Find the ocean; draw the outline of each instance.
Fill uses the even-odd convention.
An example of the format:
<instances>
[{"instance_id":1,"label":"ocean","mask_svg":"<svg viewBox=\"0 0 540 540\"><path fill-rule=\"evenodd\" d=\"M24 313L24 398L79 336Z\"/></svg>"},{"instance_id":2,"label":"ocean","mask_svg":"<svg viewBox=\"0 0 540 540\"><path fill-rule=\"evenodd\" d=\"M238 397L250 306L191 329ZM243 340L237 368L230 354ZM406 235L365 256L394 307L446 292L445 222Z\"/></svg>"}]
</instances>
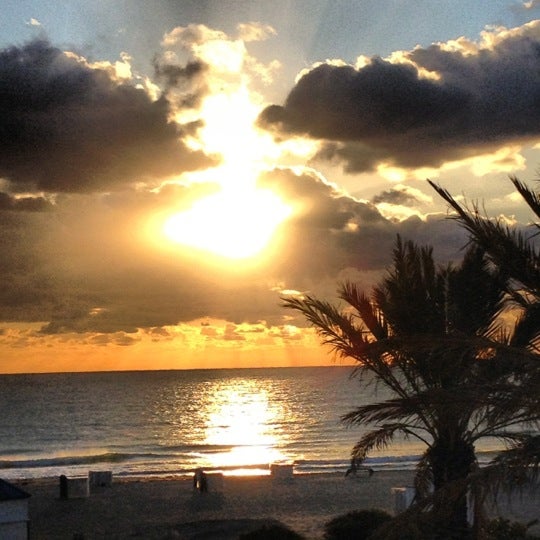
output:
<instances>
[{"instance_id":1,"label":"ocean","mask_svg":"<svg viewBox=\"0 0 540 540\"><path fill-rule=\"evenodd\" d=\"M296 473L345 472L350 462L350 450L367 428L345 426L339 418L356 406L388 397L372 386L366 391L351 375L352 367L334 366L330 367L116 372L15 375L0 375L0 477L8 480L85 474L90 470L112 470L115 476L134 477L171 477L191 474L197 467L223 471L227 474L266 474L273 462L294 462ZM413 440L397 440L395 444L372 455L365 463L375 470L393 468L408 469L415 466L424 446ZM493 444L482 447L481 460L491 458L496 448Z\"/></svg>"}]
</instances>

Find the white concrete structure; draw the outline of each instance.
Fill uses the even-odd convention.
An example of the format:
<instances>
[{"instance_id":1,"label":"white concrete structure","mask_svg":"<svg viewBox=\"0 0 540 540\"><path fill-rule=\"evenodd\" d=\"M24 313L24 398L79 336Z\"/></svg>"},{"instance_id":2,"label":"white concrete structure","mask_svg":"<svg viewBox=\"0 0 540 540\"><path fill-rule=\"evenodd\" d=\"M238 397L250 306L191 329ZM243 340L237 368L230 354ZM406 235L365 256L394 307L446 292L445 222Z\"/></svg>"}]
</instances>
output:
<instances>
[{"instance_id":1,"label":"white concrete structure","mask_svg":"<svg viewBox=\"0 0 540 540\"><path fill-rule=\"evenodd\" d=\"M27 540L29 537L29 523L28 502L29 494L13 485L5 481L0 479L0 538L3 540Z\"/></svg>"},{"instance_id":2,"label":"white concrete structure","mask_svg":"<svg viewBox=\"0 0 540 540\"><path fill-rule=\"evenodd\" d=\"M206 473L206 481L207 491L216 493L217 492L223 492L224 488L224 474L222 473L212 472L214 473Z\"/></svg>"},{"instance_id":3,"label":"white concrete structure","mask_svg":"<svg viewBox=\"0 0 540 540\"><path fill-rule=\"evenodd\" d=\"M394 496L394 510L396 515L404 511L412 505L416 492L415 488L410 486L406 486L404 487L394 487L390 489ZM467 494L467 520L469 525L473 526L475 519L475 503L474 498L469 491Z\"/></svg>"},{"instance_id":4,"label":"white concrete structure","mask_svg":"<svg viewBox=\"0 0 540 540\"><path fill-rule=\"evenodd\" d=\"M415 487L406 486L401 487L395 487L391 488L391 491L394 496L394 510L396 515L400 513L405 511L412 503L414 499L416 492Z\"/></svg>"}]
</instances>

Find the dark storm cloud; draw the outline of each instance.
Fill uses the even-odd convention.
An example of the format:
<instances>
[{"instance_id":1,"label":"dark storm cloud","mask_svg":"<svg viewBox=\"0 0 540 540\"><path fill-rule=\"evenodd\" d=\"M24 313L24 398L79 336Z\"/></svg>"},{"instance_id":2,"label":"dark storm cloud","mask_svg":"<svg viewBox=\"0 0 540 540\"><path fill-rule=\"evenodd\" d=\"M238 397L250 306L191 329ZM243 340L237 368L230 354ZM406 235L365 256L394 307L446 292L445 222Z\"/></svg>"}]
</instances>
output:
<instances>
[{"instance_id":1,"label":"dark storm cloud","mask_svg":"<svg viewBox=\"0 0 540 540\"><path fill-rule=\"evenodd\" d=\"M460 256L460 249L466 242L462 229L451 220L425 221L415 218L399 223L385 219L372 203L359 201L343 193L312 170L299 175L288 169L277 169L264 174L259 183L297 204L297 212L284 226L281 244L277 246L278 254L267 262L263 273L241 273L242 263L229 275L221 265L205 266L204 259L188 256L181 250L168 245L156 234L142 235L150 218L163 212L164 202L168 212L188 207L202 193L212 193L213 186L166 186L159 192L139 190L118 191L109 195L60 194L49 212L23 212L6 210L1 213L0 244L0 281L10 286L0 288L0 321L42 322L42 334L132 332L140 328L159 328L204 317L223 319L233 323L266 321L270 325L281 325L283 314L275 284L282 284L287 288L333 295L342 272L350 267L375 277L388 265L396 234L434 245L436 255L444 260Z\"/></svg>"},{"instance_id":2,"label":"dark storm cloud","mask_svg":"<svg viewBox=\"0 0 540 540\"><path fill-rule=\"evenodd\" d=\"M191 81L199 79L202 75L208 71L209 66L201 61L194 61L188 62L185 66L171 62L167 62L165 56L155 56L153 62L155 74L158 79L166 84L166 87L175 87L183 84L188 85Z\"/></svg>"},{"instance_id":3,"label":"dark storm cloud","mask_svg":"<svg viewBox=\"0 0 540 540\"><path fill-rule=\"evenodd\" d=\"M320 160L325 161L331 161L342 163L344 168L345 172L352 173L359 171L369 171L374 169L379 161L384 161L387 156L387 152L380 149L373 148L363 143L353 142L349 142L345 144L337 142L325 142L320 149L313 161L316 162Z\"/></svg>"},{"instance_id":4,"label":"dark storm cloud","mask_svg":"<svg viewBox=\"0 0 540 540\"><path fill-rule=\"evenodd\" d=\"M3 208L11 205L4 195L0 218L0 282L4 284L0 289L0 321L40 321L44 314L50 313L50 308L56 301L58 282L51 272L56 266L55 261L49 262L47 256L43 257L43 248L46 253L54 253L54 247L45 242L48 233L55 225L54 212L15 211L11 208Z\"/></svg>"},{"instance_id":5,"label":"dark storm cloud","mask_svg":"<svg viewBox=\"0 0 540 540\"><path fill-rule=\"evenodd\" d=\"M43 197L33 197L29 196L23 197L16 197L4 192L0 192L0 216L2 211L8 210L9 211L19 211L38 212L51 210L53 206L48 200Z\"/></svg>"},{"instance_id":6,"label":"dark storm cloud","mask_svg":"<svg viewBox=\"0 0 540 540\"><path fill-rule=\"evenodd\" d=\"M457 160L495 149L513 141L536 141L540 134L540 21L503 36L492 36L494 44L491 48L459 47L449 48L439 44L426 48L419 48L402 55L402 63L395 63L375 57L363 68L322 64L303 75L289 94L283 106L273 105L264 110L259 119L261 125L285 134L303 134L325 142L318 158L342 160L349 172L373 170L376 164L384 161L408 168L440 165L446 161ZM438 80L422 77L426 70L438 76Z\"/></svg>"},{"instance_id":7,"label":"dark storm cloud","mask_svg":"<svg viewBox=\"0 0 540 540\"><path fill-rule=\"evenodd\" d=\"M256 321L269 312L276 318L280 318L277 294L269 289L267 277L253 276L227 279L221 267L204 267L204 260L187 256L181 248L166 244L157 231L144 235L145 231L156 215L163 216L187 207L203 193L212 193L213 185L188 187L170 185L157 192L138 190L113 193L106 197L100 194L61 194L51 212L23 212L5 211L0 214L0 281L6 285L0 288L0 321L21 322L42 322L42 334L98 332L103 333L132 332L139 328L157 328L208 316L226 319L233 322Z\"/></svg>"},{"instance_id":8,"label":"dark storm cloud","mask_svg":"<svg viewBox=\"0 0 540 540\"><path fill-rule=\"evenodd\" d=\"M182 142L183 129L169 120L170 104L164 96L154 102L144 90L113 80L106 70L92 68L72 55L68 55L44 41L34 41L22 47L13 47L0 51L0 176L12 182L12 188L26 191L30 188L51 192L88 192L114 189L126 183L175 174L209 165L211 160L199 152L192 152Z\"/></svg>"},{"instance_id":9,"label":"dark storm cloud","mask_svg":"<svg viewBox=\"0 0 540 540\"><path fill-rule=\"evenodd\" d=\"M210 73L210 66L200 60L190 61L183 65L169 59L167 55L155 55L153 63L156 80L164 84L168 99L175 102L176 105L183 108L195 108L199 106L203 97L208 93L208 86L205 77Z\"/></svg>"},{"instance_id":10,"label":"dark storm cloud","mask_svg":"<svg viewBox=\"0 0 540 540\"><path fill-rule=\"evenodd\" d=\"M397 205L411 206L419 200L413 195L405 190L393 189L389 189L373 197L372 200L373 204L386 203Z\"/></svg>"},{"instance_id":11,"label":"dark storm cloud","mask_svg":"<svg viewBox=\"0 0 540 540\"><path fill-rule=\"evenodd\" d=\"M297 213L293 221L297 224L313 229L318 227L329 230L341 230L354 223L385 225L386 221L372 204L358 201L345 194L314 171L297 174L286 168L278 168L261 176L259 182L260 186L273 188L287 200L293 201L297 207Z\"/></svg>"},{"instance_id":12,"label":"dark storm cloud","mask_svg":"<svg viewBox=\"0 0 540 540\"><path fill-rule=\"evenodd\" d=\"M287 169L277 169L260 178L261 186L268 187L283 195L286 200L294 200L297 208L297 213L287 226L287 241L276 259L274 272L291 288L299 290L313 289L318 282L327 279L332 282L332 294L335 290L337 276L345 269L352 268L364 272L381 272L389 263L396 235L400 234L407 239L421 238L438 249L442 260L447 261L457 257L466 240L463 234L455 233L457 225L445 220L442 227L435 221L425 222L416 217L399 223L384 218L372 203L357 200L343 193L312 171L298 175ZM450 229L456 236L451 241L448 236Z\"/></svg>"}]
</instances>

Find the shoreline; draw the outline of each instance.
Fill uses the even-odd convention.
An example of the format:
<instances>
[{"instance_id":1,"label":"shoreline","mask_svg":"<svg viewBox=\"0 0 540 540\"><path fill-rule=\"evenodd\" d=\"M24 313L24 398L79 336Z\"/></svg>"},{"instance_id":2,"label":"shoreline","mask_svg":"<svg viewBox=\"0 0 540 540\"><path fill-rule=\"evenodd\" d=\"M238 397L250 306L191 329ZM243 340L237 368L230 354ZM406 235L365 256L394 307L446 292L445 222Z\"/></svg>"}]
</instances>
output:
<instances>
[{"instance_id":1,"label":"shoreline","mask_svg":"<svg viewBox=\"0 0 540 540\"><path fill-rule=\"evenodd\" d=\"M0 456L0 477L10 481L16 481L45 478L54 478L58 475L84 476L88 470L105 468L113 471L116 477L137 478L151 478L189 476L199 467L212 472L222 472L227 475L243 474L256 476L268 474L271 462L240 464L210 464L202 460L191 460L189 467L176 456L163 456L143 464L131 461L131 455L125 454L121 460L109 459L111 452L103 452L87 455L82 451L67 455L53 455L28 458L8 456ZM350 458L345 459L331 458L326 460L319 457L310 459L291 456L274 462L293 463L296 474L309 474L344 473L350 466ZM372 455L364 460L364 465L376 471L392 471L415 470L422 453L412 453L408 454L387 452L383 455ZM476 451L480 467L490 463L502 448L481 448Z\"/></svg>"},{"instance_id":2,"label":"shoreline","mask_svg":"<svg viewBox=\"0 0 540 540\"><path fill-rule=\"evenodd\" d=\"M179 472L147 473L113 473L115 483L154 482L183 481L187 479L192 479L195 472L201 467ZM201 468L208 473L223 473L225 479L271 479L270 466L268 472L264 469L258 469L254 473L249 467L243 468L223 468L217 467ZM59 475L51 475L39 477L23 477L11 478L3 477L0 470L0 477L15 485L29 485L52 484L58 483ZM294 467L294 479L305 477L324 477L345 478L346 468L339 470L320 471L316 472L298 470ZM405 468L379 469L370 467L374 473L385 475L394 473L405 475L414 474L414 468ZM98 471L111 470L106 467L89 468L88 471L94 470ZM84 477L86 474L73 474L72 477ZM363 472L357 473L357 478L363 477ZM239 473L235 471L247 471Z\"/></svg>"},{"instance_id":3,"label":"shoreline","mask_svg":"<svg viewBox=\"0 0 540 540\"><path fill-rule=\"evenodd\" d=\"M278 520L310 540L320 540L324 532L324 524L332 518L352 510L378 508L394 513L394 500L390 488L411 485L414 471L377 471L371 476L360 474L356 478L338 473L295 474L291 481L279 481L267 475L255 476L224 476L222 487L217 491L202 494L193 490L192 477L162 478L114 478L111 487L95 488L87 498L60 499L58 478L29 479L13 483L29 493L30 530L32 539L67 540L78 534L86 539L109 538L121 540L136 536L150 540L170 538L199 539L206 529L205 538L229 539L224 529L216 536L209 536L211 524L215 525L219 519L224 528L231 527L231 538L237 538L238 530L232 531L240 522L247 526L246 520ZM512 497L512 501L501 498L499 508L489 513L525 523L539 518L540 498L528 494L526 498ZM540 530L538 524L530 531L538 534Z\"/></svg>"}]
</instances>

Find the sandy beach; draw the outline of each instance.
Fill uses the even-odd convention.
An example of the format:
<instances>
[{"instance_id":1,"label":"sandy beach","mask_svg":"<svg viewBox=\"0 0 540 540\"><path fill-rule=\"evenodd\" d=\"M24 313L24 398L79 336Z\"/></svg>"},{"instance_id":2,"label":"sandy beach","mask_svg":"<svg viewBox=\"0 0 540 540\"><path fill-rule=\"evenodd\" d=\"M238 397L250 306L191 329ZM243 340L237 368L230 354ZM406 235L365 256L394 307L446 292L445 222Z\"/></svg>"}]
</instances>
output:
<instances>
[{"instance_id":1,"label":"sandy beach","mask_svg":"<svg viewBox=\"0 0 540 540\"><path fill-rule=\"evenodd\" d=\"M112 486L93 489L88 498L60 500L58 479L36 480L15 483L32 495L29 501L31 539L44 540L82 538L86 540L95 538L124 539L130 538L157 539L173 538L190 540L238 538L238 531L258 524L247 520L277 519L311 540L322 538L324 523L333 517L354 509L379 508L393 512L394 504L391 487L411 485L412 471L378 471L373 476L361 475L352 478L337 474L297 475L289 482L277 482L268 476L248 477L225 477L222 492L202 494L194 490L191 478L152 480L113 480ZM523 498L515 497L511 502L504 498L494 513L524 522L540 517L540 497L528 495ZM540 533L538 525L532 531Z\"/></svg>"}]
</instances>

